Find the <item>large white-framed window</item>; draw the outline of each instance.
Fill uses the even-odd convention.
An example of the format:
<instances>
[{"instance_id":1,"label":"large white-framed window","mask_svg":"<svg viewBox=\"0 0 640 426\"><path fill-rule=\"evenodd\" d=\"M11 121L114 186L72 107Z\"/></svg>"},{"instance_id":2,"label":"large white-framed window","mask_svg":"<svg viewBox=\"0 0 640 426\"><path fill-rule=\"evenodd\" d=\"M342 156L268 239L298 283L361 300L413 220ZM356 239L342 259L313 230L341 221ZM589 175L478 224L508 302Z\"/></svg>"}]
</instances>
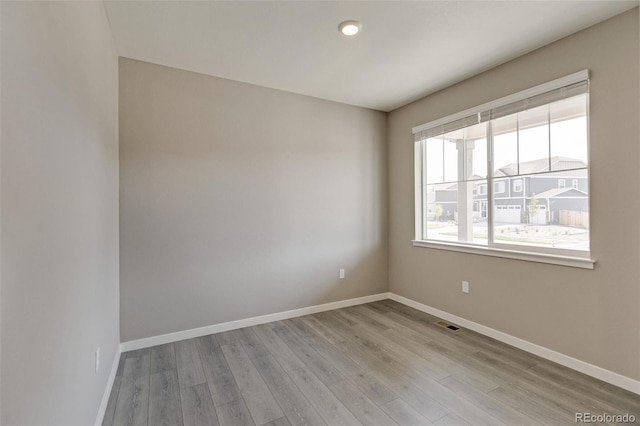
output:
<instances>
[{"instance_id":1,"label":"large white-framed window","mask_svg":"<svg viewBox=\"0 0 640 426\"><path fill-rule=\"evenodd\" d=\"M588 148L589 72L585 70L414 128L415 154L415 199L416 213L414 245L590 268L594 262L590 258L589 217L589 157ZM572 182L571 186L557 184L566 181Z\"/></svg>"}]
</instances>

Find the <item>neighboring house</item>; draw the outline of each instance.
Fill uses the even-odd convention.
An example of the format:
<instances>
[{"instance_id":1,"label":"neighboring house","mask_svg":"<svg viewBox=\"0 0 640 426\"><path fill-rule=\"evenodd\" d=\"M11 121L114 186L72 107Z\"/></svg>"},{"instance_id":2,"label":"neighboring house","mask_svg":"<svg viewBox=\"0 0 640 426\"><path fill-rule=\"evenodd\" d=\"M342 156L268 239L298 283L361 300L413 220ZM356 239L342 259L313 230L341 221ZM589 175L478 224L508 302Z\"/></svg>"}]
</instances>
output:
<instances>
[{"instance_id":1,"label":"neighboring house","mask_svg":"<svg viewBox=\"0 0 640 426\"><path fill-rule=\"evenodd\" d=\"M434 185L434 190L428 193L427 200L429 207L428 212L431 216L430 219L444 221L454 220L457 212L457 183L447 184ZM438 214L435 209L436 204L440 206L441 210L439 217L435 218Z\"/></svg>"},{"instance_id":2,"label":"neighboring house","mask_svg":"<svg viewBox=\"0 0 640 426\"><path fill-rule=\"evenodd\" d=\"M585 163L579 160L562 157L551 157L551 159L535 160L520 164L519 175L516 163L497 170L493 180L494 220L495 224L508 223L558 224L573 226L582 226L588 223L588 177ZM442 211L439 221L456 220L458 183L433 185L433 189L428 195L428 202L432 207L428 210L431 214L430 221L435 219L435 205L441 205ZM486 220L488 191L486 181L481 180L473 183L473 209L475 221ZM557 172L549 173L549 167ZM537 206L530 209L532 202Z\"/></svg>"}]
</instances>

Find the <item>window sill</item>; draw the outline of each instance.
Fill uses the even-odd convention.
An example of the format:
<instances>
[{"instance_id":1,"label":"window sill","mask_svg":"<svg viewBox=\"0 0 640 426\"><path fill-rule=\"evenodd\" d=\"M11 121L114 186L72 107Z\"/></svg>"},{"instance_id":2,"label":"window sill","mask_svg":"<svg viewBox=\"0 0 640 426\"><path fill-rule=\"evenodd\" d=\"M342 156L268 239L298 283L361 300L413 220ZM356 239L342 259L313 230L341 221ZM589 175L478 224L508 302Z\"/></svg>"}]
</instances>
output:
<instances>
[{"instance_id":1,"label":"window sill","mask_svg":"<svg viewBox=\"0 0 640 426\"><path fill-rule=\"evenodd\" d=\"M564 256L522 251L508 250L477 246L470 246L461 244L449 243L442 243L430 241L413 240L413 246L418 247L438 249L466 253L527 261L565 266L586 269L594 269L595 260L587 258Z\"/></svg>"}]
</instances>

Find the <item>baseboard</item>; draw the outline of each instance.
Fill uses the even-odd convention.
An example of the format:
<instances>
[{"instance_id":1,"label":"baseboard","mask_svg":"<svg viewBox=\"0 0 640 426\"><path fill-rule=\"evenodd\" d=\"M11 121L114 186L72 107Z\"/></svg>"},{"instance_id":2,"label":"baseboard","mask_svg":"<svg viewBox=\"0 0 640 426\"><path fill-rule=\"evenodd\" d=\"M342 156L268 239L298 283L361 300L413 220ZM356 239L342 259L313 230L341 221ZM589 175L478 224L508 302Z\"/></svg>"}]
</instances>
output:
<instances>
[{"instance_id":1,"label":"baseboard","mask_svg":"<svg viewBox=\"0 0 640 426\"><path fill-rule=\"evenodd\" d=\"M114 380L120 353L207 335L277 321L381 300L390 299L424 312L438 317L528 352L634 393L640 394L640 381L619 374L505 333L483 325L390 292L378 294L323 304L223 323L141 339L124 342L120 345L103 399L98 417L101 423L106 407L110 391Z\"/></svg>"},{"instance_id":2,"label":"baseboard","mask_svg":"<svg viewBox=\"0 0 640 426\"><path fill-rule=\"evenodd\" d=\"M391 298L389 292L372 295L307 307L271 314L233 321L193 329L124 342L121 345L121 351L125 352L178 341L251 326L322 312Z\"/></svg>"},{"instance_id":3,"label":"baseboard","mask_svg":"<svg viewBox=\"0 0 640 426\"><path fill-rule=\"evenodd\" d=\"M389 298L393 300L413 308L432 315L474 331L541 357L577 371L596 378L634 393L640 394L640 381L630 378L544 347L510 335L494 329L432 307L393 293L389 293Z\"/></svg>"},{"instance_id":4,"label":"baseboard","mask_svg":"<svg viewBox=\"0 0 640 426\"><path fill-rule=\"evenodd\" d=\"M105 415L113 385L117 373L121 352L122 352L121 345L117 345L116 351L107 383L102 399L96 419L95 426L101 426Z\"/></svg>"}]
</instances>

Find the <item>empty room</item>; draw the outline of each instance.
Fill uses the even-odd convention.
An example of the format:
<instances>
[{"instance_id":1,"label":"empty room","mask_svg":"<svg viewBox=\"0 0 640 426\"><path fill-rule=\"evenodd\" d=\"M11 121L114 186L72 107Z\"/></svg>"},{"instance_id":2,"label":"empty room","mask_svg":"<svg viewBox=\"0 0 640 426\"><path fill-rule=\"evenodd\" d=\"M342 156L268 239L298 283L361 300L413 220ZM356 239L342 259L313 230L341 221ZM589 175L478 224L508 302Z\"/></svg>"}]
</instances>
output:
<instances>
[{"instance_id":1,"label":"empty room","mask_svg":"<svg viewBox=\"0 0 640 426\"><path fill-rule=\"evenodd\" d=\"M640 12L639 1L0 1L0 425L284 426L289 425L497 425L640 424Z\"/></svg>"}]
</instances>

